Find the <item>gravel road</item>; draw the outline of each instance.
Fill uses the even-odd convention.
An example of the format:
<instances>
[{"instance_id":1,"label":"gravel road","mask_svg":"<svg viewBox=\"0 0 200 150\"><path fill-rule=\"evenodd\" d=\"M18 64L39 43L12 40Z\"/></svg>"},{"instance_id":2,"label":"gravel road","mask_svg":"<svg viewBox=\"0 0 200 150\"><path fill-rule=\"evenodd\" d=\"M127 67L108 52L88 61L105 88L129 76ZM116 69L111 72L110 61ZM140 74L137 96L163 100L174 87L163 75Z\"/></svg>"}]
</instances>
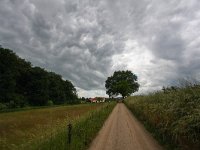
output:
<instances>
[{"instance_id":1,"label":"gravel road","mask_svg":"<svg viewBox=\"0 0 200 150\"><path fill-rule=\"evenodd\" d=\"M162 148L152 136L145 130L143 126L131 113L123 103L118 103L114 109L113 110L109 117L106 121L103 127L98 134L90 146L89 150L162 150Z\"/></svg>"}]
</instances>

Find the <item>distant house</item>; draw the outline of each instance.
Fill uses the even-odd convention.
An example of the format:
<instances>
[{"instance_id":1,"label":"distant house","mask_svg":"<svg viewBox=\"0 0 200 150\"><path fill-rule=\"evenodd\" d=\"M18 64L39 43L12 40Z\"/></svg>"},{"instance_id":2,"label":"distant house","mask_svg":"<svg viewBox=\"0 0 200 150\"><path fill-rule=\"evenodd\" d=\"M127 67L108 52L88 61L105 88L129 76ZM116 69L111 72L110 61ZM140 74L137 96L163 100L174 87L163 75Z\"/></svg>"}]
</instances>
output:
<instances>
[{"instance_id":1,"label":"distant house","mask_svg":"<svg viewBox=\"0 0 200 150\"><path fill-rule=\"evenodd\" d=\"M91 98L89 99L91 103L97 103L97 99L95 98Z\"/></svg>"},{"instance_id":2,"label":"distant house","mask_svg":"<svg viewBox=\"0 0 200 150\"><path fill-rule=\"evenodd\" d=\"M93 98L90 98L90 102L93 103L100 103L105 102L105 98L103 97L97 97Z\"/></svg>"}]
</instances>

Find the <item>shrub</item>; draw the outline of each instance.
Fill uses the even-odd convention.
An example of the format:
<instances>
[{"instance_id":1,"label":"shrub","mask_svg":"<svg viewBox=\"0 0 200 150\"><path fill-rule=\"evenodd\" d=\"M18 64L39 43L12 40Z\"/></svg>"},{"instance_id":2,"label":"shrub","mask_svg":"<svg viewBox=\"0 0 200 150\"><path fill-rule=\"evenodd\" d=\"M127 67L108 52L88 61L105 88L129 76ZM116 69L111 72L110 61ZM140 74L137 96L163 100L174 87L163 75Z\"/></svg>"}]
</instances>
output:
<instances>
[{"instance_id":1,"label":"shrub","mask_svg":"<svg viewBox=\"0 0 200 150\"><path fill-rule=\"evenodd\" d=\"M48 106L52 106L54 104L52 100L49 100L47 103Z\"/></svg>"},{"instance_id":2,"label":"shrub","mask_svg":"<svg viewBox=\"0 0 200 150\"><path fill-rule=\"evenodd\" d=\"M0 103L0 110L2 110L7 109L7 108L6 104Z\"/></svg>"}]
</instances>

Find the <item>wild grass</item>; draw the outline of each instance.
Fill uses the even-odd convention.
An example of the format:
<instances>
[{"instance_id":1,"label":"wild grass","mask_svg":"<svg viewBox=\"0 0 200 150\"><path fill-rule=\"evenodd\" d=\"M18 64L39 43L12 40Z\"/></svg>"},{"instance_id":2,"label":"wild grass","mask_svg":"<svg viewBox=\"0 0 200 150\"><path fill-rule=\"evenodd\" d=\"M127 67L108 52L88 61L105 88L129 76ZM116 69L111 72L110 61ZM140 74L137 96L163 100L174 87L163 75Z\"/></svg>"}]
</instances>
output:
<instances>
[{"instance_id":1,"label":"wild grass","mask_svg":"<svg viewBox=\"0 0 200 150\"><path fill-rule=\"evenodd\" d=\"M103 104L86 104L84 105L80 105L66 106L49 108L37 109L15 112L0 113L0 148L1 150L22 149L30 145L36 141L42 141L48 139L48 138L53 136L59 130L65 127L66 127L66 125L69 121L78 120L80 117L85 115L90 111L94 110L99 109L105 105Z\"/></svg>"},{"instance_id":2,"label":"wild grass","mask_svg":"<svg viewBox=\"0 0 200 150\"><path fill-rule=\"evenodd\" d=\"M145 96L135 96L127 98L125 103L129 108L144 124L155 137L168 149L179 149L183 150L188 149L193 150L200 149L200 86L196 85L197 86L193 86L182 88L177 88L169 90L162 91L152 94Z\"/></svg>"},{"instance_id":3,"label":"wild grass","mask_svg":"<svg viewBox=\"0 0 200 150\"><path fill-rule=\"evenodd\" d=\"M101 108L102 109L95 110L80 118L72 123L72 133L71 142L69 145L68 140L68 132L67 127L60 130L55 133L52 137L47 139L47 140L37 143L30 148L28 149L34 149L47 150L51 149L52 150L83 150L88 149L89 145L103 125L106 119L111 112L114 107L116 103L108 103Z\"/></svg>"}]
</instances>

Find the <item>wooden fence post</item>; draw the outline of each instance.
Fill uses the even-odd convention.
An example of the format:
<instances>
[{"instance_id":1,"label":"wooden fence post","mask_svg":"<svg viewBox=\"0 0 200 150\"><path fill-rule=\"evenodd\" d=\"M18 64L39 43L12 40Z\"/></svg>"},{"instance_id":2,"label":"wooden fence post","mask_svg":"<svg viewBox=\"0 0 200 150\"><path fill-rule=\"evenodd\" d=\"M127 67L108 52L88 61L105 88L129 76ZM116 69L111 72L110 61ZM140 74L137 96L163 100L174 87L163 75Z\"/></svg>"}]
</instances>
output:
<instances>
[{"instance_id":1,"label":"wooden fence post","mask_svg":"<svg viewBox=\"0 0 200 150\"><path fill-rule=\"evenodd\" d=\"M68 144L71 144L71 140L72 132L72 124L70 123L66 126L68 126Z\"/></svg>"}]
</instances>

